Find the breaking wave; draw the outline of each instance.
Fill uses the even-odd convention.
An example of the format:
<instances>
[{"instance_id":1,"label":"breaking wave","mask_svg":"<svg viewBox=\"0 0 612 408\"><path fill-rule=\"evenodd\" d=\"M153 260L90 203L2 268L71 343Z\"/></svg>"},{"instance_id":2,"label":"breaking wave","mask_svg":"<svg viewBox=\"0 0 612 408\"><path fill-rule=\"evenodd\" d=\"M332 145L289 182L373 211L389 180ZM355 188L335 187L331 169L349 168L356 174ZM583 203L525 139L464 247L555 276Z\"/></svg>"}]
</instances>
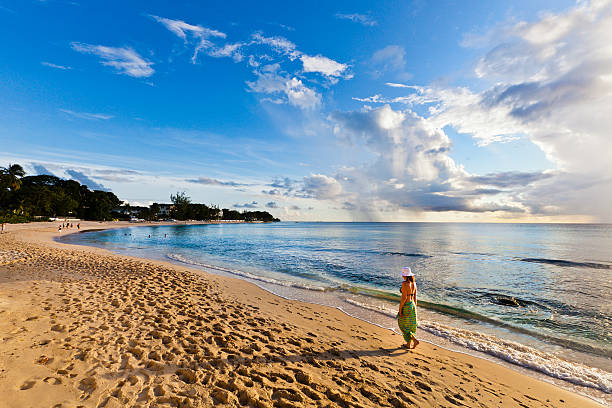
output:
<instances>
[{"instance_id":1,"label":"breaking wave","mask_svg":"<svg viewBox=\"0 0 612 408\"><path fill-rule=\"evenodd\" d=\"M165 256L172 260L187 264L227 273L257 281L288 287L300 288L303 289L317 291L325 291L329 289L325 287L299 283L281 280L257 275L236 269L212 265L188 259L180 254L169 253Z\"/></svg>"},{"instance_id":2,"label":"breaking wave","mask_svg":"<svg viewBox=\"0 0 612 408\"><path fill-rule=\"evenodd\" d=\"M419 328L437 336L444 338L460 346L493 356L516 365L537 371L554 378L560 379L578 385L597 389L608 394L612 393L612 375L604 370L568 361L560 358L553 354L545 352L514 342L505 340L495 336L449 326L429 321L419 321ZM381 313L390 317L395 317L397 312L386 307L369 305L350 299L345 299L346 302L362 308Z\"/></svg>"}]
</instances>

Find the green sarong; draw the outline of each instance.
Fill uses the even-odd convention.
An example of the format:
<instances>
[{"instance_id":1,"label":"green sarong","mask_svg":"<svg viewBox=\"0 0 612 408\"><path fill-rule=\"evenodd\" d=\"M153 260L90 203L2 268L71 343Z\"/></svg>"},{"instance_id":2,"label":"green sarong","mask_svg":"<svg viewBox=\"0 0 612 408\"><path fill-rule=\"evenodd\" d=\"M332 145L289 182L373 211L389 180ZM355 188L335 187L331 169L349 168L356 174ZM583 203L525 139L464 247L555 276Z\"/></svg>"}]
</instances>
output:
<instances>
[{"instance_id":1,"label":"green sarong","mask_svg":"<svg viewBox=\"0 0 612 408\"><path fill-rule=\"evenodd\" d=\"M417 327L417 315L416 306L413 300L410 300L405 303L402 309L402 316L398 318L398 324L401 331L406 342L410 342L411 338L415 335Z\"/></svg>"}]
</instances>

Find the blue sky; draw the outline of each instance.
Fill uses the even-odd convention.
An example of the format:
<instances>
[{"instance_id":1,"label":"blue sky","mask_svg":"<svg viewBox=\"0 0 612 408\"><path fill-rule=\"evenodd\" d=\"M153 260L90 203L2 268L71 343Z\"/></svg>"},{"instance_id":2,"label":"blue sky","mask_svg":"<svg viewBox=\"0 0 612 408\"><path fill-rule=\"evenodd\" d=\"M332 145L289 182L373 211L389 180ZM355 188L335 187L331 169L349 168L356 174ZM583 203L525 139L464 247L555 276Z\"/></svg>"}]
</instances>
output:
<instances>
[{"instance_id":1,"label":"blue sky","mask_svg":"<svg viewBox=\"0 0 612 408\"><path fill-rule=\"evenodd\" d=\"M170 192L185 191L196 201L217 203L224 207L266 209L284 219L312 220L605 221L609 215L604 206L583 203L590 197L601 201L610 191L610 173L603 159L585 162L603 141L603 131L584 120L584 107L596 105L590 114L604 113L609 98L607 72L594 62L608 59L611 52L594 38L606 32L610 16L610 2L526 1L357 2L194 2L44 1L0 1L1 44L0 61L0 142L4 147L0 160L22 163L30 174L47 172L62 177L80 177L82 182L113 190L121 199L140 204L168 201ZM570 75L585 58L579 48L591 49L592 62L579 79ZM569 93L569 83L585 85L580 93ZM570 141L579 135L582 147L572 150Z\"/></svg>"}]
</instances>

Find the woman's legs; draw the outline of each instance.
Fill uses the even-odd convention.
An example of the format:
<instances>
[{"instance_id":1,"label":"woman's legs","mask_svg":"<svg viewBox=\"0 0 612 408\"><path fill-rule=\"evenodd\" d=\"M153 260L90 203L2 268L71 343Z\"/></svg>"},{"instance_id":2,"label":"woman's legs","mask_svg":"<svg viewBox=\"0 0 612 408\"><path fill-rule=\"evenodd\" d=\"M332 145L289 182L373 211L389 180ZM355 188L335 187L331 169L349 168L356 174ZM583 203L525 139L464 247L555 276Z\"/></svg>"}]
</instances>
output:
<instances>
[{"instance_id":1,"label":"woman's legs","mask_svg":"<svg viewBox=\"0 0 612 408\"><path fill-rule=\"evenodd\" d=\"M403 329L402 332L405 342L403 345L402 343L402 347L406 348L410 348L410 346L412 338L410 335L410 333L406 333Z\"/></svg>"},{"instance_id":2,"label":"woman's legs","mask_svg":"<svg viewBox=\"0 0 612 408\"><path fill-rule=\"evenodd\" d=\"M413 349L417 347L420 343L413 334L409 339L404 338L406 342L400 347L402 347L410 349ZM410 345L413 344L412 346Z\"/></svg>"}]
</instances>

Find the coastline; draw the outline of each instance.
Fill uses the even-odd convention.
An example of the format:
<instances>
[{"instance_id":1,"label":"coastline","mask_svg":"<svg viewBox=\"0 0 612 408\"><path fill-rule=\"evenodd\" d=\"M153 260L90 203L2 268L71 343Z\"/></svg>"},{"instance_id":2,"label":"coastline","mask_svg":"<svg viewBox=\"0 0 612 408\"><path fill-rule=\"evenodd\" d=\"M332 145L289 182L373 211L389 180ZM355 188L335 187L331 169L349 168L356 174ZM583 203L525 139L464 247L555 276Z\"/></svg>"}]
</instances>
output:
<instances>
[{"instance_id":1,"label":"coastline","mask_svg":"<svg viewBox=\"0 0 612 408\"><path fill-rule=\"evenodd\" d=\"M0 253L10 252L15 259L0 262L0 314L8 316L1 331L7 333L0 350L0 393L18 406L31 405L43 390L52 403L78 403L85 406L142 405L166 402L183 406L241 403L254 406L319 406L331 402L333 406L440 406L444 405L491 406L600 406L597 402L490 362L425 343L413 352L395 348L403 341L399 335L347 315L336 309L283 299L242 280L206 274L200 270L165 262L116 255L99 248L63 244L52 240L57 234L53 226L38 223L13 226L0 240ZM98 228L165 224L84 222L82 230ZM133 315L142 315L149 328L123 326ZM149 398L138 403L140 394Z\"/></svg>"}]
</instances>

